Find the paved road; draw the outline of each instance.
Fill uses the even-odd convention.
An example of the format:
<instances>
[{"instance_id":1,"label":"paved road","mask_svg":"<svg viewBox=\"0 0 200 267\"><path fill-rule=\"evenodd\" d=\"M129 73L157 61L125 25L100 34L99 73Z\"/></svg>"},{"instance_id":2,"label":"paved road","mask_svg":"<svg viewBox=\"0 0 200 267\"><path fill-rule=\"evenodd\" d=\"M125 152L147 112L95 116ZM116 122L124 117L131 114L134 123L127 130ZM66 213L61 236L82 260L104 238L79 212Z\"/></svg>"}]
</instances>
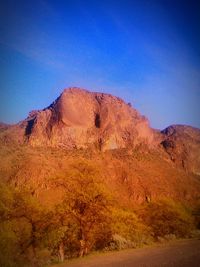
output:
<instances>
[{"instance_id":1,"label":"paved road","mask_svg":"<svg viewBox=\"0 0 200 267\"><path fill-rule=\"evenodd\" d=\"M94 255L90 257L81 260L60 264L59 263L59 267L200 267L200 240L180 240L182 241L177 241L163 245L157 246L138 249L130 250L123 251L98 255Z\"/></svg>"}]
</instances>

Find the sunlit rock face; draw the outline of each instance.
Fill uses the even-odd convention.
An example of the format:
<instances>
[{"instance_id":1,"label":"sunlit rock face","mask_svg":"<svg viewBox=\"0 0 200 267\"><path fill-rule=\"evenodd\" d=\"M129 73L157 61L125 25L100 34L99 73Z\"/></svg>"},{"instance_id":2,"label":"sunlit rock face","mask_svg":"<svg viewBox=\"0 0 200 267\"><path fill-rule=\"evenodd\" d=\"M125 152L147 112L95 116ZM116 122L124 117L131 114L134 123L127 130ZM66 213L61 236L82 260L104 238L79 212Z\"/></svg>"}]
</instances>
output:
<instances>
[{"instance_id":1,"label":"sunlit rock face","mask_svg":"<svg viewBox=\"0 0 200 267\"><path fill-rule=\"evenodd\" d=\"M141 148L146 152L150 149L156 150L159 155L174 163L177 167L181 167L186 171L200 175L200 129L188 126L180 125L172 125L162 131L151 129L147 118L139 114L139 112L121 99L112 95L101 93L94 93L78 88L70 88L64 90L62 94L48 107L42 110L30 112L28 117L24 120L15 125L10 125L0 124L0 143L7 144L13 143L20 144L27 144L32 146L51 147L55 147L67 149L94 148L103 151L112 149L127 148Z\"/></svg>"},{"instance_id":2,"label":"sunlit rock face","mask_svg":"<svg viewBox=\"0 0 200 267\"><path fill-rule=\"evenodd\" d=\"M179 166L183 167L186 171L190 171L196 174L200 175L200 129L195 128L190 126L180 125L172 125L162 131L164 138L162 142L163 147L170 156L173 162L174 161L177 166Z\"/></svg>"},{"instance_id":3,"label":"sunlit rock face","mask_svg":"<svg viewBox=\"0 0 200 267\"><path fill-rule=\"evenodd\" d=\"M156 144L156 140L154 132L149 126L149 122L145 117L140 115L136 110L119 98L113 96L108 94L98 93L94 93L78 88L70 88L63 91L59 98L47 108L30 115L27 123L26 134L28 141L31 145L41 146L45 145L57 147L76 148L84 148L92 145L102 150L121 148L129 146L134 147L141 144L152 147Z\"/></svg>"}]
</instances>

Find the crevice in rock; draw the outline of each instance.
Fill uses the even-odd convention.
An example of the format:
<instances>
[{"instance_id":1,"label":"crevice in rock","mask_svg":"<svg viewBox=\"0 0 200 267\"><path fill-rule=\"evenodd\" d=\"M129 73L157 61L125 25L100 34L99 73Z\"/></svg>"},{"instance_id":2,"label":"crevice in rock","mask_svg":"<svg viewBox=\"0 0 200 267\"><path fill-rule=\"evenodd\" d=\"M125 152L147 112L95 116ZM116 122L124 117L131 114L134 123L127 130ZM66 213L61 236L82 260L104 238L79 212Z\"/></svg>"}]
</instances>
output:
<instances>
[{"instance_id":1,"label":"crevice in rock","mask_svg":"<svg viewBox=\"0 0 200 267\"><path fill-rule=\"evenodd\" d=\"M162 140L161 145L166 149L171 148L175 148L175 145L173 141L167 139L163 141Z\"/></svg>"},{"instance_id":2,"label":"crevice in rock","mask_svg":"<svg viewBox=\"0 0 200 267\"><path fill-rule=\"evenodd\" d=\"M99 138L98 142L98 146L100 152L101 150L102 152L103 142L102 138Z\"/></svg>"},{"instance_id":3,"label":"crevice in rock","mask_svg":"<svg viewBox=\"0 0 200 267\"><path fill-rule=\"evenodd\" d=\"M25 131L25 135L28 136L32 133L33 128L35 120L35 118L32 119L27 122L27 125Z\"/></svg>"},{"instance_id":4,"label":"crevice in rock","mask_svg":"<svg viewBox=\"0 0 200 267\"><path fill-rule=\"evenodd\" d=\"M100 114L99 116L98 112L95 116L95 126L96 128L100 128L101 124Z\"/></svg>"}]
</instances>

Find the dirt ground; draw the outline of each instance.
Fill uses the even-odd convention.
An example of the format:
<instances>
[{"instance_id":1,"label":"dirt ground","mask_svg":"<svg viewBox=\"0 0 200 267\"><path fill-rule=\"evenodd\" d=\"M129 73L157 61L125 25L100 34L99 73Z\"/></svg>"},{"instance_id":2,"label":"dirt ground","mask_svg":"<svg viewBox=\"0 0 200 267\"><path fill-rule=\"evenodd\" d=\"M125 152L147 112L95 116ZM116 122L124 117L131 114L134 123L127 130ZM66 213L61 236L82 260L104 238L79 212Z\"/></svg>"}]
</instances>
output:
<instances>
[{"instance_id":1,"label":"dirt ground","mask_svg":"<svg viewBox=\"0 0 200 267\"><path fill-rule=\"evenodd\" d=\"M63 263L64 264L54 265L54 267L200 267L200 240L183 240L171 242L163 245L158 245L153 247L149 247L138 249L133 249L124 251L107 253L98 255L93 255L85 258Z\"/></svg>"}]
</instances>

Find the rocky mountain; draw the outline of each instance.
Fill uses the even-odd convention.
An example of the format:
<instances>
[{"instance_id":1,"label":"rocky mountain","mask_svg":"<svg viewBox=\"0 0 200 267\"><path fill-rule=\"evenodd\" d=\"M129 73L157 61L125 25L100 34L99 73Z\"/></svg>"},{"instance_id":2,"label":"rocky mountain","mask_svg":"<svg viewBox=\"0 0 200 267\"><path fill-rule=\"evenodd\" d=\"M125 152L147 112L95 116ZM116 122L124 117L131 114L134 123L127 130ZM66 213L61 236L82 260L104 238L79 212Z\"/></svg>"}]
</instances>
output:
<instances>
[{"instance_id":1,"label":"rocky mountain","mask_svg":"<svg viewBox=\"0 0 200 267\"><path fill-rule=\"evenodd\" d=\"M61 189L52 183L52 177L62 177L70 166L83 160L97 167L100 175L104 181L115 193L118 199L127 205L161 197L168 197L184 201L195 201L199 200L200 184L200 129L181 125L173 125L161 131L152 129L147 118L143 116L135 109L118 97L102 93L94 93L78 88L70 88L65 90L50 106L42 110L32 111L26 119L14 125L0 124L0 142L1 146L0 153L1 162L0 167L0 178L17 186L28 186L33 193L38 195L44 201L57 201L61 194Z\"/></svg>"},{"instance_id":2,"label":"rocky mountain","mask_svg":"<svg viewBox=\"0 0 200 267\"><path fill-rule=\"evenodd\" d=\"M164 139L161 143L166 151L169 155L171 159L176 165L181 167L185 169L186 171L190 171L199 175L200 175L200 130L196 128L190 126L180 125L172 125L162 131L164 138Z\"/></svg>"},{"instance_id":3,"label":"rocky mountain","mask_svg":"<svg viewBox=\"0 0 200 267\"><path fill-rule=\"evenodd\" d=\"M113 149L144 147L147 149L163 149L169 157L176 165L199 175L200 171L200 130L189 126L174 125L169 127L162 131L155 130L150 127L148 119L140 114L139 112L121 99L109 94L90 92L86 90L78 88L70 88L64 90L62 94L48 107L42 110L34 111L30 112L28 117L23 121L11 126L2 124L0 128L0 140L4 143L15 142L21 144L27 143L34 147L36 146L41 147L54 147L68 149L82 149L90 147L98 149L102 151Z\"/></svg>"},{"instance_id":4,"label":"rocky mountain","mask_svg":"<svg viewBox=\"0 0 200 267\"><path fill-rule=\"evenodd\" d=\"M47 108L41 111L31 112L27 120L25 135L29 143L34 146L42 146L63 147L68 149L77 148L85 148L92 145L97 147L102 150L121 148L129 146L135 146L141 143L147 144L149 146L154 146L155 144L154 132L149 126L149 122L145 117L140 115L136 110L119 98L108 94L98 93L94 93L78 88L71 88L64 91L56 101Z\"/></svg>"}]
</instances>

